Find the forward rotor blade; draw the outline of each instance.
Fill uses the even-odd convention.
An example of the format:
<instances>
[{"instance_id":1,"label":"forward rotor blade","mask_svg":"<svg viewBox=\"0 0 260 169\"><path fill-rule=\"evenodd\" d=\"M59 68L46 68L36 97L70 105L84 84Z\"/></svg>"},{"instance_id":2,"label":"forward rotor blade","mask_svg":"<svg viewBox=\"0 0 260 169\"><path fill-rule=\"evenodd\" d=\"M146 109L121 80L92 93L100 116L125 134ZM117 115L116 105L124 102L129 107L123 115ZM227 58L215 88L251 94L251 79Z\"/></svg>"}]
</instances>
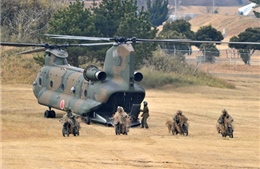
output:
<instances>
[{"instance_id":1,"label":"forward rotor blade","mask_svg":"<svg viewBox=\"0 0 260 169\"><path fill-rule=\"evenodd\" d=\"M0 45L3 46L8 46L23 47L35 47L33 46L38 47L43 47L47 48L48 46L48 44L39 44L25 43L19 43L5 42L0 42Z\"/></svg>"},{"instance_id":2,"label":"forward rotor blade","mask_svg":"<svg viewBox=\"0 0 260 169\"><path fill-rule=\"evenodd\" d=\"M59 39L66 39L81 40L86 40L101 41L111 41L111 38L94 37L80 36L63 35L48 34L44 34L45 36L49 36L50 38Z\"/></svg>"},{"instance_id":3,"label":"forward rotor blade","mask_svg":"<svg viewBox=\"0 0 260 169\"><path fill-rule=\"evenodd\" d=\"M39 51L42 51L48 49L62 48L73 47L77 47L98 46L109 45L113 45L117 43L113 42L109 42L97 43L93 43L77 44L59 44L55 45L43 44L38 44L22 43L18 43L4 42L0 42L0 45L5 46L23 47L43 47L41 48L40 48L29 50L18 54L27 54L27 52L31 53Z\"/></svg>"},{"instance_id":4,"label":"forward rotor blade","mask_svg":"<svg viewBox=\"0 0 260 169\"><path fill-rule=\"evenodd\" d=\"M75 47L73 46L77 47L92 46L96 46L109 45L117 44L114 42L108 42L104 43L92 43L78 44L69 44L69 46Z\"/></svg>"},{"instance_id":5,"label":"forward rotor blade","mask_svg":"<svg viewBox=\"0 0 260 169\"><path fill-rule=\"evenodd\" d=\"M46 48L42 47L43 48L38 48L30 50L29 50L22 52L18 53L19 55L24 54L28 54L32 53L41 52L46 50Z\"/></svg>"}]
</instances>

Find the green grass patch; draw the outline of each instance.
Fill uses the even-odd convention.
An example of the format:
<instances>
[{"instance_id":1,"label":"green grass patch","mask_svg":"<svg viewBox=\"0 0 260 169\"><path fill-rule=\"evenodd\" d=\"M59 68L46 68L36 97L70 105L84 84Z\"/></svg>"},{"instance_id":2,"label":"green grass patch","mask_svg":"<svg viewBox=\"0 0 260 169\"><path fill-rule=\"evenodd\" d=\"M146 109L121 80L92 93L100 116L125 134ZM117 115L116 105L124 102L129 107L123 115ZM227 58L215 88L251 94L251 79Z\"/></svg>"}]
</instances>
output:
<instances>
[{"instance_id":1,"label":"green grass patch","mask_svg":"<svg viewBox=\"0 0 260 169\"><path fill-rule=\"evenodd\" d=\"M222 79L217 78L203 72L198 72L190 74L178 74L171 72L167 72L152 70L148 68L145 68L141 69L141 71L144 77L144 78L140 83L140 85L146 88L161 88L167 85L170 85L175 88L180 87L196 85L223 88L228 88L233 89L236 87L235 86Z\"/></svg>"}]
</instances>

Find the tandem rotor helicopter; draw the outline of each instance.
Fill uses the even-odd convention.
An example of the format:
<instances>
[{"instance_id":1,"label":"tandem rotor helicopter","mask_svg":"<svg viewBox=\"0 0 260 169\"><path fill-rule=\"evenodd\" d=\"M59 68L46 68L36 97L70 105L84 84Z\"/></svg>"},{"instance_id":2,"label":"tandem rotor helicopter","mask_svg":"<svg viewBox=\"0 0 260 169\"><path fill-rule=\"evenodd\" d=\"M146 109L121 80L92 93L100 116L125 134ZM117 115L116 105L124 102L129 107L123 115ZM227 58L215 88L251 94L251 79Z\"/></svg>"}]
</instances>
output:
<instances>
[{"instance_id":1,"label":"tandem rotor helicopter","mask_svg":"<svg viewBox=\"0 0 260 169\"><path fill-rule=\"evenodd\" d=\"M231 42L209 41L196 41L185 39L149 39L127 38L118 37L114 38L88 37L80 36L62 35L44 34L50 38L63 39L90 40L93 41L108 41L106 42L56 45L20 43L0 42L0 46L31 47L41 47L20 53L21 54L27 54L37 52L45 51L45 65L39 71L33 83L33 92L39 104L49 107L44 113L44 117L49 118L55 118L57 113L52 109L56 109L64 111L67 107L74 113L84 118L87 125L91 122L103 124L109 126L113 125L111 118L116 111L118 106L122 106L127 113L132 117L131 126L137 126L141 124L138 118L140 106L145 97L145 89L138 84L143 78L142 73L135 71L135 54L132 43L157 42L186 43L217 43L250 44L260 44L257 42ZM90 65L83 69L69 65L67 61L68 53L61 48L74 47L98 46L100 45L112 45L106 53L103 70L99 70L96 66Z\"/></svg>"}]
</instances>

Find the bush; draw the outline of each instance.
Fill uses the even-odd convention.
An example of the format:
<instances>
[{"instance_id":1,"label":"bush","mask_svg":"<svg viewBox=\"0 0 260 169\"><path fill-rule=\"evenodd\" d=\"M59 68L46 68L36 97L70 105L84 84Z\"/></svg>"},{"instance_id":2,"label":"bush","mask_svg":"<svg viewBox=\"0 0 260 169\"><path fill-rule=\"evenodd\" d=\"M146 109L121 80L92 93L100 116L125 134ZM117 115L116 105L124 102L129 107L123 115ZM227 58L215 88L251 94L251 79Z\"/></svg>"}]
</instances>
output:
<instances>
[{"instance_id":1,"label":"bush","mask_svg":"<svg viewBox=\"0 0 260 169\"><path fill-rule=\"evenodd\" d=\"M139 83L146 88L160 88L166 85L171 85L174 87L179 87L193 85L202 85L214 87L227 88L235 88L235 86L229 83L224 80L217 78L207 73L197 70L195 66L190 65L178 59L168 56L163 53L157 51L154 56L141 71L144 76L143 81Z\"/></svg>"},{"instance_id":2,"label":"bush","mask_svg":"<svg viewBox=\"0 0 260 169\"><path fill-rule=\"evenodd\" d=\"M27 84L32 84L40 67L33 59L32 55L18 55L16 54L22 51L22 49L16 50L18 49L8 47L8 50L2 50L1 56L1 73L2 83L5 84L14 84L18 83Z\"/></svg>"}]
</instances>

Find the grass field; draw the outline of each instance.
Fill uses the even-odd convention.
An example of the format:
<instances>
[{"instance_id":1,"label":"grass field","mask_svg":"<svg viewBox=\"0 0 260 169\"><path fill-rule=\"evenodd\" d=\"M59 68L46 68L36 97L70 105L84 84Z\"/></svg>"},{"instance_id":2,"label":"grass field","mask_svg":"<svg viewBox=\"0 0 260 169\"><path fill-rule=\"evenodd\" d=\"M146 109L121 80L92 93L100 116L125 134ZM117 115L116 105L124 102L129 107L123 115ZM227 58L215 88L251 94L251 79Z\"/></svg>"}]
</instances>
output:
<instances>
[{"instance_id":1,"label":"grass field","mask_svg":"<svg viewBox=\"0 0 260 169\"><path fill-rule=\"evenodd\" d=\"M260 85L260 78L259 67L245 69L242 75L238 74L240 68L236 71L226 66L224 71L219 67L212 70L208 67L203 69L217 74L221 77L236 85L236 89L225 89L197 86L173 89L169 86L162 90L148 90L145 100L149 102L150 116L148 122L150 129L131 128L128 135L115 135L114 128L101 126L96 124L87 125L83 124L78 137L63 137L61 132L62 126L58 119L65 113L56 110L58 118L52 119L47 119L42 116L47 107L39 106L33 94L31 85L13 84L2 85L1 118L2 127L1 131L2 169L54 169L111 168L115 169L146 168L156 169L161 168L187 168L194 169L209 168L213 169L228 168L256 169L260 167L259 148L259 142ZM182 110L189 119L189 136L174 136L169 133L165 124L166 120L171 118L178 109ZM215 128L216 121L224 107L228 110L234 119L234 138L222 138Z\"/></svg>"}]
</instances>

